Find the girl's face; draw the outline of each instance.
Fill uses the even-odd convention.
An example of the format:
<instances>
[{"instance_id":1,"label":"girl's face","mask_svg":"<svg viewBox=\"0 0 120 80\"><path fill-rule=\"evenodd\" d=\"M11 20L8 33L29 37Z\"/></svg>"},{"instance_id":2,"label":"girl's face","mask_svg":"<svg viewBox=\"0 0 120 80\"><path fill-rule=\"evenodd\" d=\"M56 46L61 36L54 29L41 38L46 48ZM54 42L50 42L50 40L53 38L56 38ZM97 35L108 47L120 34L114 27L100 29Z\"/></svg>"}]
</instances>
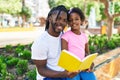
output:
<instances>
[{"instance_id":1,"label":"girl's face","mask_svg":"<svg viewBox=\"0 0 120 80\"><path fill-rule=\"evenodd\" d=\"M71 13L69 19L69 26L70 26L72 30L80 30L80 26L82 23L81 19L79 15L80 14L75 13Z\"/></svg>"}]
</instances>

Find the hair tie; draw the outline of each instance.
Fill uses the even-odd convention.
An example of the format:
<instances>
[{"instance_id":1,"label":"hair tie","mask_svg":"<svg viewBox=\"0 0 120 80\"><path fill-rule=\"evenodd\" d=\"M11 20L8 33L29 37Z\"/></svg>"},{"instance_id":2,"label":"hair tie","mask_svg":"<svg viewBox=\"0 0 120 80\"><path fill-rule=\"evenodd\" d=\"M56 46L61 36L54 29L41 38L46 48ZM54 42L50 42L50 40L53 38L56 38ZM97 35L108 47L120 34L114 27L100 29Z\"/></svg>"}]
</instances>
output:
<instances>
[{"instance_id":1,"label":"hair tie","mask_svg":"<svg viewBox=\"0 0 120 80\"><path fill-rule=\"evenodd\" d=\"M70 9L68 13L70 14L71 13L73 8L70 8Z\"/></svg>"}]
</instances>

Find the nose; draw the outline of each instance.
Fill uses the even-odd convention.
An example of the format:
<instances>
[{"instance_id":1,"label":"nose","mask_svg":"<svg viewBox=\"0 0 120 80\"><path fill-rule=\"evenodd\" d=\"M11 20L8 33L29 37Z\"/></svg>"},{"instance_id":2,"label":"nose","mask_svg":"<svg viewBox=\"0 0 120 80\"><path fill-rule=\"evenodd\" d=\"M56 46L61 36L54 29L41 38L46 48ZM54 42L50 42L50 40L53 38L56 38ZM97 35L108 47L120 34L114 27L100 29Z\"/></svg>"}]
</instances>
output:
<instances>
[{"instance_id":1,"label":"nose","mask_svg":"<svg viewBox=\"0 0 120 80\"><path fill-rule=\"evenodd\" d=\"M64 20L60 19L59 22L61 24L65 23L64 22Z\"/></svg>"},{"instance_id":2,"label":"nose","mask_svg":"<svg viewBox=\"0 0 120 80\"><path fill-rule=\"evenodd\" d=\"M73 20L73 23L77 22L75 21L77 20Z\"/></svg>"}]
</instances>

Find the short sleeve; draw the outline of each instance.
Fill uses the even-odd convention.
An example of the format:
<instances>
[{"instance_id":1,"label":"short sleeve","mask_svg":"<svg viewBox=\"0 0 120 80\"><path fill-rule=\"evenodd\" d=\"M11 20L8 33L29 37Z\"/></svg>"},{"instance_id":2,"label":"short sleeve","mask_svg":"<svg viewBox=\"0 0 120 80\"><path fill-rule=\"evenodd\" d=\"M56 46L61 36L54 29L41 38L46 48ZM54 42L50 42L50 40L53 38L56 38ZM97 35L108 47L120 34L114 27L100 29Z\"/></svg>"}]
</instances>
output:
<instances>
[{"instance_id":1,"label":"short sleeve","mask_svg":"<svg viewBox=\"0 0 120 80\"><path fill-rule=\"evenodd\" d=\"M47 48L45 44L40 42L39 40L36 40L33 44L31 48L32 55L31 58L37 60L42 60L47 59Z\"/></svg>"},{"instance_id":2,"label":"short sleeve","mask_svg":"<svg viewBox=\"0 0 120 80\"><path fill-rule=\"evenodd\" d=\"M61 38L67 41L68 43L69 37L69 36L67 32L63 34Z\"/></svg>"}]
</instances>

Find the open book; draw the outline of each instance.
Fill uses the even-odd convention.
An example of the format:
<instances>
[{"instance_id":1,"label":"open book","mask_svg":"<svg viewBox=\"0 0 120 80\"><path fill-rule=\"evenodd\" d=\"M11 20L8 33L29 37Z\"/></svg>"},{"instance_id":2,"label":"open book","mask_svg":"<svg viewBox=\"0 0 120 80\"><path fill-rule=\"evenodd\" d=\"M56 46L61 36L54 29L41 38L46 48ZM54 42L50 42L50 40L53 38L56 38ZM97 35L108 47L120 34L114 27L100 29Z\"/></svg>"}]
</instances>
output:
<instances>
[{"instance_id":1,"label":"open book","mask_svg":"<svg viewBox=\"0 0 120 80\"><path fill-rule=\"evenodd\" d=\"M73 71L84 70L90 68L91 65L96 57L97 57L98 53L91 54L86 57L82 60L75 55L66 50L62 50L60 56L58 63L58 67L59 66L63 68L68 71L72 72Z\"/></svg>"}]
</instances>

